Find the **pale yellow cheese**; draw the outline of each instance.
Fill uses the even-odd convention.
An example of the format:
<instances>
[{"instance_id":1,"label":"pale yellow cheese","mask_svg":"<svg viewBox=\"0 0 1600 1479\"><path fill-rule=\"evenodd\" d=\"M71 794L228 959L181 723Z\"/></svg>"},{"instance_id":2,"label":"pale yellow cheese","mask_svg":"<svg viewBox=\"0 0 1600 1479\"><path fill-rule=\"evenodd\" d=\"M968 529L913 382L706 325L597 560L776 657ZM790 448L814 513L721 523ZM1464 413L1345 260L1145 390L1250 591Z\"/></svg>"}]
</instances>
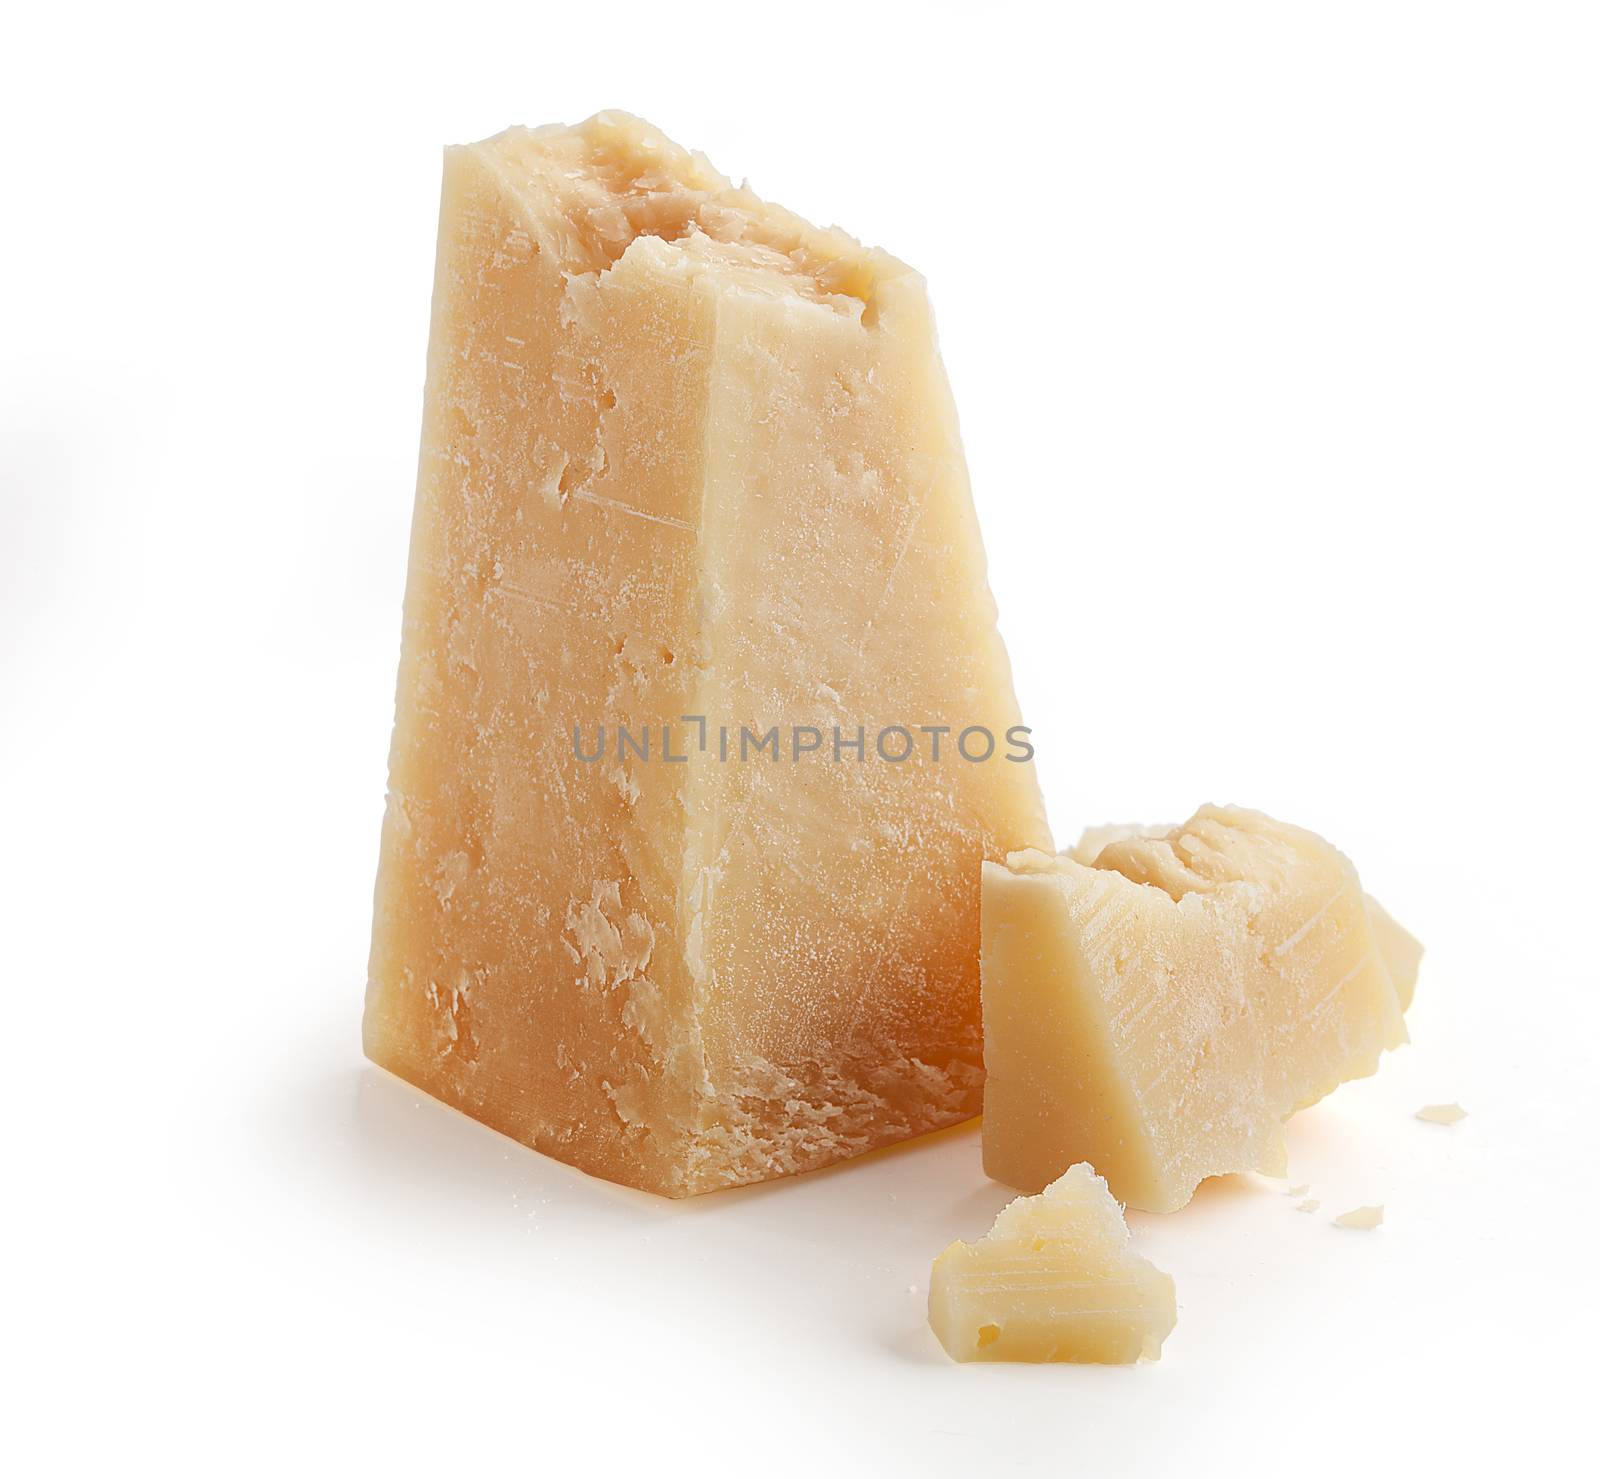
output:
<instances>
[{"instance_id":1,"label":"pale yellow cheese","mask_svg":"<svg viewBox=\"0 0 1600 1479\"><path fill-rule=\"evenodd\" d=\"M987 1173L1025 1191L1038 1190L1079 1159L1092 1162L1124 1203L1155 1212L1181 1207L1206 1176L1249 1170L1281 1176L1285 1169L1283 1122L1345 1081L1375 1071L1380 1053L1406 1039L1401 1006L1367 902L1350 862L1318 836L1247 810L1209 807L1162 837L1131 835L1096 845L1093 864L1029 851L983 869L983 985L987 1068L983 1145Z\"/></svg>"},{"instance_id":2,"label":"pale yellow cheese","mask_svg":"<svg viewBox=\"0 0 1600 1479\"><path fill-rule=\"evenodd\" d=\"M1172 828L1167 824L1106 824L1085 829L1075 844L1065 851L1065 855L1082 864L1092 866L1103 849L1113 843L1140 838L1164 837Z\"/></svg>"},{"instance_id":3,"label":"pale yellow cheese","mask_svg":"<svg viewBox=\"0 0 1600 1479\"><path fill-rule=\"evenodd\" d=\"M1368 913L1403 1011L1409 1011L1424 949L1420 942L1394 920L1369 893L1366 897ZM1084 865L1094 865L1100 854L1109 844L1136 839L1154 839L1164 837L1176 829L1170 824L1106 824L1086 829L1065 855Z\"/></svg>"},{"instance_id":4,"label":"pale yellow cheese","mask_svg":"<svg viewBox=\"0 0 1600 1479\"><path fill-rule=\"evenodd\" d=\"M1355 1208L1334 1218L1334 1225L1344 1229L1365 1231L1374 1230L1382 1226L1384 1219L1384 1208L1380 1205L1369 1205Z\"/></svg>"},{"instance_id":5,"label":"pale yellow cheese","mask_svg":"<svg viewBox=\"0 0 1600 1479\"><path fill-rule=\"evenodd\" d=\"M1367 908L1379 947L1391 976L1402 1011L1408 1011L1413 1001L1415 986L1424 949L1420 942L1407 931L1369 894L1366 898Z\"/></svg>"},{"instance_id":6,"label":"pale yellow cheese","mask_svg":"<svg viewBox=\"0 0 1600 1479\"><path fill-rule=\"evenodd\" d=\"M367 1053L419 1087L531 1146L608 1178L677 1196L804 1170L976 1114L980 1104L979 864L1019 847L1050 845L1033 768L1007 736L1020 720L996 623L957 427L922 280L901 262L763 202L635 118L607 113L573 129L518 130L447 152L421 457L365 1022Z\"/></svg>"},{"instance_id":7,"label":"pale yellow cheese","mask_svg":"<svg viewBox=\"0 0 1600 1479\"><path fill-rule=\"evenodd\" d=\"M1001 1211L991 1231L977 1243L954 1242L934 1262L930 1283L928 1319L949 1356L958 1361L1079 1362L1122 1363L1158 1358L1163 1341L1177 1322L1173 1279L1130 1250L1127 1226L1103 1179L1087 1163L1073 1166L1038 1196L1017 1199Z\"/></svg>"},{"instance_id":8,"label":"pale yellow cheese","mask_svg":"<svg viewBox=\"0 0 1600 1479\"><path fill-rule=\"evenodd\" d=\"M1423 1107L1416 1112L1416 1119L1443 1126L1453 1126L1467 1117L1467 1112L1457 1103L1428 1105Z\"/></svg>"}]
</instances>

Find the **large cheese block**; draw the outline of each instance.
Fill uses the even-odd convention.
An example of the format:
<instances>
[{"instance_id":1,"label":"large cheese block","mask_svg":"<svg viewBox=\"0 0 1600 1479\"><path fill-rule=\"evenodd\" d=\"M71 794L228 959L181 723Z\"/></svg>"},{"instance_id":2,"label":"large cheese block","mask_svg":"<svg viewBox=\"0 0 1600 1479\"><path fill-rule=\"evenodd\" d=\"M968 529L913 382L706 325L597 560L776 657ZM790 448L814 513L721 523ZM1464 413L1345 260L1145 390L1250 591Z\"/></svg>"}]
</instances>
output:
<instances>
[{"instance_id":1,"label":"large cheese block","mask_svg":"<svg viewBox=\"0 0 1600 1479\"><path fill-rule=\"evenodd\" d=\"M1285 1168L1284 1121L1344 1081L1374 1072L1381 1052L1406 1040L1401 995L1408 1001L1421 947L1391 921L1379 926L1350 861L1316 835L1244 809L1205 807L1186 823L1156 837L1132 828L1094 837L1058 858L1030 851L984 868L983 981L987 1067L983 1143L988 1174L1026 1191L1037 1191L1077 1161L1091 1162L1120 1200L1144 1210L1169 1211L1183 1205L1206 1176L1249 1170L1281 1175ZM1389 960L1410 977L1398 992Z\"/></svg>"},{"instance_id":2,"label":"large cheese block","mask_svg":"<svg viewBox=\"0 0 1600 1479\"><path fill-rule=\"evenodd\" d=\"M366 1052L411 1083L525 1143L603 1177L675 1196L802 1171L974 1115L980 1108L979 885L981 862L1050 842L991 601L955 416L921 279L899 261L767 204L636 119L605 113L574 129L518 129L447 153L421 456L365 1021Z\"/></svg>"},{"instance_id":3,"label":"large cheese block","mask_svg":"<svg viewBox=\"0 0 1600 1479\"><path fill-rule=\"evenodd\" d=\"M1159 1357L1163 1342L1176 1323L1175 1287L1171 1277L1131 1250L1128 1227L1104 1180L1087 1164L1074 1165L1037 1196L1016 1199L1000 1212L990 1232L977 1243L954 1242L933 1262L929 1290L929 1323L948 1354L957 1361L1075 1362L1122 1364Z\"/></svg>"}]
</instances>

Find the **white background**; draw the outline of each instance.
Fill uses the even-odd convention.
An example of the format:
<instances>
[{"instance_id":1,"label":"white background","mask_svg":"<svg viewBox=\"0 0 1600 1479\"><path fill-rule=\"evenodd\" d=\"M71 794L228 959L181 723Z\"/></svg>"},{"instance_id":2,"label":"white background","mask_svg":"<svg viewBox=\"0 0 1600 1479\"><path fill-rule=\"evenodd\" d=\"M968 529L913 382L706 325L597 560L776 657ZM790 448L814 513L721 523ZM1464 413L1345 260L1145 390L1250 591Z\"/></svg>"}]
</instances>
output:
<instances>
[{"instance_id":1,"label":"white background","mask_svg":"<svg viewBox=\"0 0 1600 1479\"><path fill-rule=\"evenodd\" d=\"M701 1473L1191 1473L1534 1472L1592 1434L1596 1107L1595 501L1600 492L1600 22L1593 4L832 5L440 4L428 6L30 6L10 10L0 40L0 891L5 993L5 1445L19 1471L613 1473L663 1457ZM1293 1125L1292 1180L1312 1183L1318 1214L1253 1177L1208 1187L1179 1215L1131 1218L1140 1244L1177 1279L1181 1317L1160 1364L1127 1370L953 1366L924 1325L928 1262L951 1238L980 1234L1007 1194L982 1177L974 1127L802 1180L674 1205L595 1182L501 1139L362 1064L358 1035L428 322L441 144L606 108L635 110L771 197L893 249L927 273L959 404L997 596L1058 839L1093 821L1177 819L1206 798L1255 805L1326 833L1429 948L1407 1048ZM1380 1232L1341 1233L1328 1216L1367 1201L1388 1206ZM1415 1121L1419 1104L1460 1098L1472 1117L1449 1131Z\"/></svg>"}]
</instances>

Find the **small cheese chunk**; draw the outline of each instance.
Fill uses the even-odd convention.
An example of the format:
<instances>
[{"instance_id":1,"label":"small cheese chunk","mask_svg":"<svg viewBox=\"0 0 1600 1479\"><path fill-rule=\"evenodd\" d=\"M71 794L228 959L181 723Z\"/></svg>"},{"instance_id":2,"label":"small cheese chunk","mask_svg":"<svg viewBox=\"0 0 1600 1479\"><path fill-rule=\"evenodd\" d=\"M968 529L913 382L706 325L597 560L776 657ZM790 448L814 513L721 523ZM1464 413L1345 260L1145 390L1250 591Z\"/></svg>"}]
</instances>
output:
<instances>
[{"instance_id":1,"label":"small cheese chunk","mask_svg":"<svg viewBox=\"0 0 1600 1479\"><path fill-rule=\"evenodd\" d=\"M1449 1126L1456 1124L1467 1117L1467 1112L1457 1103L1426 1105L1415 1114L1417 1119L1438 1125Z\"/></svg>"},{"instance_id":2,"label":"small cheese chunk","mask_svg":"<svg viewBox=\"0 0 1600 1479\"><path fill-rule=\"evenodd\" d=\"M1162 1343L1176 1323L1175 1289L1171 1277L1128 1249L1128 1227L1104 1180L1087 1164L1074 1165L1039 1195L1015 1200L1002 1210L990 1232L978 1243L953 1242L933 1263L928 1318L947 1354L959 1361L1080 1362L1120 1364L1159 1357Z\"/></svg>"},{"instance_id":3,"label":"small cheese chunk","mask_svg":"<svg viewBox=\"0 0 1600 1479\"><path fill-rule=\"evenodd\" d=\"M1348 1079L1375 1072L1380 1052L1405 1040L1404 1020L1387 959L1352 865L1323 839L1254 812L1209 806L1163 836L1125 836L1096 847L1093 864L1029 851L984 867L983 986L988 1076L983 1133L985 1170L1024 1191L1039 1190L1075 1160L1090 1159L1122 1201L1145 1210L1168 1211L1183 1205L1206 1176L1251 1170L1279 1176L1286 1170L1283 1121Z\"/></svg>"},{"instance_id":4,"label":"small cheese chunk","mask_svg":"<svg viewBox=\"0 0 1600 1479\"><path fill-rule=\"evenodd\" d=\"M1050 846L1036 784L995 619L955 415L922 278L898 260L762 201L634 117L605 113L575 128L519 129L447 152L420 464L364 1030L373 1060L479 1120L593 1174L675 1196L802 1171L977 1114L982 1076L978 970L979 863L1021 846Z\"/></svg>"},{"instance_id":5,"label":"small cheese chunk","mask_svg":"<svg viewBox=\"0 0 1600 1479\"><path fill-rule=\"evenodd\" d=\"M1381 1226L1384 1220L1384 1208L1380 1205L1369 1205L1353 1209L1334 1218L1334 1224L1341 1228L1352 1230L1374 1230Z\"/></svg>"}]
</instances>

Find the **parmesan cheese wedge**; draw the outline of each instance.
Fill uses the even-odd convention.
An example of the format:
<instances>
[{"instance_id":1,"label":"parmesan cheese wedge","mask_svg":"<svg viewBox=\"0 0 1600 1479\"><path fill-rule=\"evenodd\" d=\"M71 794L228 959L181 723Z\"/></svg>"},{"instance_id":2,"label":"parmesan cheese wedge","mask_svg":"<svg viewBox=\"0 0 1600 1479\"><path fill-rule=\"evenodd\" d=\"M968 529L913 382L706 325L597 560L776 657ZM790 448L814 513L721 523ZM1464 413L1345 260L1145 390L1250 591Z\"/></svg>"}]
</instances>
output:
<instances>
[{"instance_id":1,"label":"parmesan cheese wedge","mask_svg":"<svg viewBox=\"0 0 1600 1479\"><path fill-rule=\"evenodd\" d=\"M675 1197L795 1173L973 1116L982 1102L978 963L980 863L1050 841L995 616L955 415L922 278L900 261L765 202L635 117L606 113L574 128L516 129L446 154L424 424L364 1030L373 1060L487 1125L594 1174Z\"/></svg>"}]
</instances>

